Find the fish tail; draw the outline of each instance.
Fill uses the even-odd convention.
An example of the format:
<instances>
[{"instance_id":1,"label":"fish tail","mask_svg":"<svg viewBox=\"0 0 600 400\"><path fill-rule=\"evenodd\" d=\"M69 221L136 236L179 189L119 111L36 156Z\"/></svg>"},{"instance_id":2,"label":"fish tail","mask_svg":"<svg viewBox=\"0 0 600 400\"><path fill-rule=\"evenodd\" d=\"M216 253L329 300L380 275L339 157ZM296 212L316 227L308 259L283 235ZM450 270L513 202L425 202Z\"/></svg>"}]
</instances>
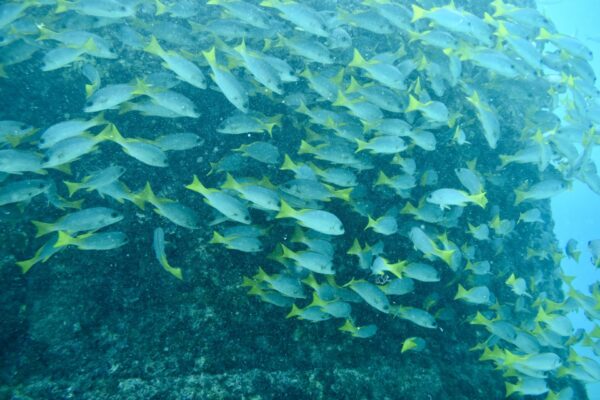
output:
<instances>
[{"instance_id":1,"label":"fish tail","mask_svg":"<svg viewBox=\"0 0 600 400\"><path fill-rule=\"evenodd\" d=\"M353 188L345 188L347 189L342 189L334 191L333 192L333 193L335 197L345 201L348 202L351 200L350 196L353 190Z\"/></svg>"},{"instance_id":2,"label":"fish tail","mask_svg":"<svg viewBox=\"0 0 600 400\"><path fill-rule=\"evenodd\" d=\"M237 191L240 187L240 185L234 178L231 174L227 173L226 178L226 180L221 186L222 189L228 189Z\"/></svg>"},{"instance_id":3,"label":"fish tail","mask_svg":"<svg viewBox=\"0 0 600 400\"><path fill-rule=\"evenodd\" d=\"M411 20L411 24L417 21L426 17L427 15L427 10L424 9L418 6L413 4L412 6L413 16Z\"/></svg>"},{"instance_id":4,"label":"fish tail","mask_svg":"<svg viewBox=\"0 0 600 400\"><path fill-rule=\"evenodd\" d=\"M549 40L553 38L553 35L546 29L542 27L540 30L538 36L534 39L539 40Z\"/></svg>"},{"instance_id":5,"label":"fish tail","mask_svg":"<svg viewBox=\"0 0 600 400\"><path fill-rule=\"evenodd\" d=\"M368 63L363 57L360 52L356 47L353 54L353 58L351 61L348 65L350 67L365 68L368 64Z\"/></svg>"},{"instance_id":6,"label":"fish tail","mask_svg":"<svg viewBox=\"0 0 600 400\"><path fill-rule=\"evenodd\" d=\"M41 24L37 26L39 30L40 36L35 40L40 41L52 39L56 36L56 32L55 32Z\"/></svg>"},{"instance_id":7,"label":"fish tail","mask_svg":"<svg viewBox=\"0 0 600 400\"><path fill-rule=\"evenodd\" d=\"M81 189L81 184L77 182L75 182L63 181L67 188L69 193L69 197L72 197L73 195L74 194Z\"/></svg>"},{"instance_id":8,"label":"fish tail","mask_svg":"<svg viewBox=\"0 0 600 400\"><path fill-rule=\"evenodd\" d=\"M452 258L455 251L453 250L445 250L437 249L435 252L436 256L443 260L448 266L452 266Z\"/></svg>"},{"instance_id":9,"label":"fish tail","mask_svg":"<svg viewBox=\"0 0 600 400\"><path fill-rule=\"evenodd\" d=\"M302 139L300 147L298 151L298 154L313 154L316 152L316 148L307 142L303 140Z\"/></svg>"},{"instance_id":10,"label":"fish tail","mask_svg":"<svg viewBox=\"0 0 600 400\"><path fill-rule=\"evenodd\" d=\"M54 231L54 224L50 223L46 223L39 221L31 220L32 224L35 226L37 230L36 237L40 237L50 233Z\"/></svg>"},{"instance_id":11,"label":"fish tail","mask_svg":"<svg viewBox=\"0 0 600 400\"><path fill-rule=\"evenodd\" d=\"M346 89L347 94L348 93L352 93L360 91L362 88L362 87L358 81L353 77L355 76L351 76L350 84L349 85Z\"/></svg>"},{"instance_id":12,"label":"fish tail","mask_svg":"<svg viewBox=\"0 0 600 400\"><path fill-rule=\"evenodd\" d=\"M183 280L182 272L181 268L176 268L171 266L166 258L166 257L163 256L159 261L165 270L180 280Z\"/></svg>"},{"instance_id":13,"label":"fish tail","mask_svg":"<svg viewBox=\"0 0 600 400\"><path fill-rule=\"evenodd\" d=\"M297 215L297 211L295 210L290 206L282 199L279 213L274 217L278 219L283 218L292 218Z\"/></svg>"},{"instance_id":14,"label":"fish tail","mask_svg":"<svg viewBox=\"0 0 600 400\"><path fill-rule=\"evenodd\" d=\"M280 168L280 170L286 170L295 171L298 167L298 165L288 156L290 155L285 154L284 157L284 161Z\"/></svg>"},{"instance_id":15,"label":"fish tail","mask_svg":"<svg viewBox=\"0 0 600 400\"><path fill-rule=\"evenodd\" d=\"M482 208L485 209L488 202L485 192L481 192L481 193L469 196L470 200Z\"/></svg>"},{"instance_id":16,"label":"fish tail","mask_svg":"<svg viewBox=\"0 0 600 400\"><path fill-rule=\"evenodd\" d=\"M57 0L56 3L56 7L55 12L56 14L65 12L69 10L70 10L74 3L66 0Z\"/></svg>"},{"instance_id":17,"label":"fish tail","mask_svg":"<svg viewBox=\"0 0 600 400\"><path fill-rule=\"evenodd\" d=\"M57 240L53 247L56 248L64 247L76 243L76 239L72 237L65 232L61 231L59 231Z\"/></svg>"},{"instance_id":18,"label":"fish tail","mask_svg":"<svg viewBox=\"0 0 600 400\"><path fill-rule=\"evenodd\" d=\"M419 102L414 96L410 95L409 96L409 103L405 111L405 113L416 111L422 108L423 104L424 103Z\"/></svg>"},{"instance_id":19,"label":"fish tail","mask_svg":"<svg viewBox=\"0 0 600 400\"><path fill-rule=\"evenodd\" d=\"M226 243L226 239L216 231L213 231L213 235L211 240L208 242L211 244L224 244Z\"/></svg>"},{"instance_id":20,"label":"fish tail","mask_svg":"<svg viewBox=\"0 0 600 400\"><path fill-rule=\"evenodd\" d=\"M366 150L368 146L368 142L360 140L361 139L355 139L355 140L357 144L357 149L355 150L355 154L356 153Z\"/></svg>"},{"instance_id":21,"label":"fish tail","mask_svg":"<svg viewBox=\"0 0 600 400\"><path fill-rule=\"evenodd\" d=\"M163 3L159 0L155 0L155 4L156 8L155 16L158 16L168 12L168 7ZM207 4L208 4L211 2L209 1Z\"/></svg>"},{"instance_id":22,"label":"fish tail","mask_svg":"<svg viewBox=\"0 0 600 400\"><path fill-rule=\"evenodd\" d=\"M505 383L506 393L506 397L507 397L511 396L514 392L518 391L519 387L517 384L513 384L509 382L507 382Z\"/></svg>"},{"instance_id":23,"label":"fish tail","mask_svg":"<svg viewBox=\"0 0 600 400\"><path fill-rule=\"evenodd\" d=\"M518 205L523 202L526 198L526 192L515 189L514 191L516 196L514 206Z\"/></svg>"},{"instance_id":24,"label":"fish tail","mask_svg":"<svg viewBox=\"0 0 600 400\"><path fill-rule=\"evenodd\" d=\"M458 287L457 292L454 298L454 300L456 300L464 298L468 293L466 289L460 284L458 284Z\"/></svg>"},{"instance_id":25,"label":"fish tail","mask_svg":"<svg viewBox=\"0 0 600 400\"><path fill-rule=\"evenodd\" d=\"M38 256L34 256L33 258L26 260L16 262L16 264L20 267L23 274L27 273L39 260Z\"/></svg>"},{"instance_id":26,"label":"fish tail","mask_svg":"<svg viewBox=\"0 0 600 400\"><path fill-rule=\"evenodd\" d=\"M350 103L350 102L340 89L339 90L335 101L331 104L334 106L340 106L347 107Z\"/></svg>"},{"instance_id":27,"label":"fish tail","mask_svg":"<svg viewBox=\"0 0 600 400\"><path fill-rule=\"evenodd\" d=\"M209 189L207 188L201 183L196 175L194 175L193 178L193 182L185 187L190 190L197 192L203 195L205 195L209 193Z\"/></svg>"},{"instance_id":28,"label":"fish tail","mask_svg":"<svg viewBox=\"0 0 600 400\"><path fill-rule=\"evenodd\" d=\"M287 247L285 245L281 244L282 256L284 258L293 259L296 255L297 254Z\"/></svg>"},{"instance_id":29,"label":"fish tail","mask_svg":"<svg viewBox=\"0 0 600 400\"><path fill-rule=\"evenodd\" d=\"M356 328L352 323L350 320L346 319L344 324L340 327L337 329L344 332L348 332L353 334L356 332Z\"/></svg>"},{"instance_id":30,"label":"fish tail","mask_svg":"<svg viewBox=\"0 0 600 400\"><path fill-rule=\"evenodd\" d=\"M202 51L203 56L204 56L209 64L209 65L213 66L217 65L216 56L216 50L214 46L208 51Z\"/></svg>"},{"instance_id":31,"label":"fish tail","mask_svg":"<svg viewBox=\"0 0 600 400\"><path fill-rule=\"evenodd\" d=\"M294 304L293 303L291 311L286 315L286 318L291 318L300 316L302 312L303 311L299 308Z\"/></svg>"},{"instance_id":32,"label":"fish tail","mask_svg":"<svg viewBox=\"0 0 600 400\"><path fill-rule=\"evenodd\" d=\"M280 4L281 3L277 0L263 0L259 5L263 7L269 7L273 8L279 6Z\"/></svg>"},{"instance_id":33,"label":"fish tail","mask_svg":"<svg viewBox=\"0 0 600 400\"><path fill-rule=\"evenodd\" d=\"M418 209L414 206L408 201L404 207L400 210L400 214L411 214L415 213Z\"/></svg>"},{"instance_id":34,"label":"fish tail","mask_svg":"<svg viewBox=\"0 0 600 400\"><path fill-rule=\"evenodd\" d=\"M165 52L160 45L155 36L151 35L150 43L145 47L144 46L144 51L156 55L160 57L165 54Z\"/></svg>"},{"instance_id":35,"label":"fish tail","mask_svg":"<svg viewBox=\"0 0 600 400\"><path fill-rule=\"evenodd\" d=\"M389 176L388 178L383 171L379 171L378 177L374 185L376 186L383 185L388 185L390 182Z\"/></svg>"}]
</instances>

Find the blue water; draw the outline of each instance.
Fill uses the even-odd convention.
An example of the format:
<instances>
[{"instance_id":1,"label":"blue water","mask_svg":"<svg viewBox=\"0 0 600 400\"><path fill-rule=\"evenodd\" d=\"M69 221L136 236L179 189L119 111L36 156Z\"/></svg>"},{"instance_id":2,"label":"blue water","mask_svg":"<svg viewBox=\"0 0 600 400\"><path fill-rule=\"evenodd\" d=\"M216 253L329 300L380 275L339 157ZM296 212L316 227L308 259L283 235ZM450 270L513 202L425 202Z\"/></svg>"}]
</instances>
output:
<instances>
[{"instance_id":1,"label":"blue water","mask_svg":"<svg viewBox=\"0 0 600 400\"><path fill-rule=\"evenodd\" d=\"M576 182L572 190L556 197L552 202L552 207L555 224L555 232L563 247L571 237L579 242L582 253L579 264L570 259L564 259L561 264L566 274L577 277L573 283L580 291L589 293L589 286L600 281L600 272L589 263L590 255L586 244L588 240L600 238L600 199L597 194L593 193L586 185ZM600 76L600 48L598 23L600 16L600 3L593 0L554 1L539 1L539 6L556 24L561 31L574 36L583 41L593 52L597 56L591 63L597 76ZM579 312L570 316L577 326L589 330L595 325ZM600 385L590 384L588 388L588 395L592 398L600 398ZM597 164L600 160L600 154L596 151L593 158ZM594 357L593 353L583 350L586 355Z\"/></svg>"},{"instance_id":2,"label":"blue water","mask_svg":"<svg viewBox=\"0 0 600 400\"><path fill-rule=\"evenodd\" d=\"M0 121L19 120L30 134L17 144L0 136L0 152L15 147L39 161L53 152L38 147L41 135L51 124L75 118L90 119L99 113L82 111L89 103L84 88L92 92L113 84L134 84L137 77L153 84L104 115L129 141L113 136L71 163L72 174L50 168L0 176L0 191L21 179L42 179L53 187L33 199L0 207L0 399L372 399L504 399L506 388L530 377L513 370L509 362L524 363L538 351L551 356L552 365L537 366L549 379L530 381L544 387L534 399L546 399L547 390L574 389L573 398L600 399L600 386L558 376L579 364L570 361L566 339L536 320L534 301L563 301L565 287L551 259L526 258L527 247L543 252L576 238L583 253L578 264L564 257L560 265L582 294L600 280L600 272L590 262L587 241L600 238L600 197L580 182L551 200L514 205L514 191L522 182L561 177L553 165L540 174L536 165L512 164L500 170L498 155L516 153L531 121L521 120L531 104L543 109L548 94L519 75L510 80L468 60L462 60L464 86L453 81L447 55L392 28L392 33L376 33L360 28L349 13L370 9L357 1L304 1L328 17L340 13L339 25L354 43L337 48L319 32L310 35L275 9L257 5L268 30L245 25L238 36L236 28L249 13L226 12L229 2L165 1L167 13L154 16L156 1L122 0L122 5L138 4L135 16L104 20L84 15L86 0L59 3L68 10L56 14L54 0L45 0L30 8L0 32L0 63L7 76L0 79ZM110 230L128 239L127 244L99 252L53 245L57 233L37 237L33 221L53 222L74 211L66 200L85 200L82 207L109 207L124 217L109 227L83 229L96 238ZM600 2L596 0L539 0L538 5L560 31L582 40L597 55L591 64L600 76ZM116 58L93 57L93 47L60 69L42 72L51 51L78 49L53 40L36 40L41 25L56 31L89 30L106 39ZM230 71L246 95L259 130L233 136L217 132L245 106L224 97L204 54L215 44L220 71ZM235 50L242 40L260 57L276 56L288 61L299 82L282 82L282 95L265 89ZM441 210L430 193L442 187L478 192L457 178L453 170L469 165L476 170L475 181L483 180L488 204L467 202ZM151 37L201 69L209 87L202 89L169 72L158 56L142 50ZM379 112L425 131L419 140L407 134L370 151L358 151L355 138L365 142L377 137L374 120L364 121ZM111 164L126 167L116 189L102 193L82 190L70 198L64 181L77 181ZM490 148L473 105L473 86L503 124L497 150ZM349 92L350 76L366 87L381 84L398 103L399 111L381 110L370 101ZM168 88L192 102L160 112L168 116L146 116L126 109L155 106ZM510 228L506 237L490 227L490 241L475 241L466 224L491 224L496 215ZM330 46L334 62L298 54L289 39ZM161 150L158 137L184 131L195 143L184 150ZM409 93L426 105L449 108L451 118L406 111ZM385 82L367 67L408 68L402 84ZM514 224L520 213L534 206L542 209L543 224ZM358 184L328 180L309 163L354 176ZM545 345L530 351L509 341L517 329ZM491 10L483 0L455 1L478 15ZM596 325L580 312L569 314L575 326L590 331ZM527 294L518 294L505 283L511 273L524 280ZM490 273L482 275L463 269L470 262L489 261ZM239 189L250 187L269 197L267 204L247 206L257 199ZM127 147L141 144L154 146L151 162ZM409 188L393 189L381 184L381 171ZM380 232L367 226L367 217L388 217ZM329 85L317 91L308 81L308 70ZM473 325L477 315L500 320L498 326ZM356 47L371 64L349 65ZM470 143L453 138L455 116ZM186 190L195 174L210 190ZM427 9L445 5L445 0L412 1ZM430 27L424 19L411 25L409 8L405 23L423 32ZM285 155L302 167L295 171L281 167ZM410 215L409 204L429 213L425 218ZM590 349L576 344L578 353L600 360ZM308 222L301 218L317 209L327 212ZM45 255L28 271L21 261ZM227 171L241 184L224 188ZM231 243L220 243L214 230L225 237L232 229ZM251 154L245 146L259 141L260 152ZM361 247L359 258L349 250L356 239ZM276 212L286 201L297 211ZM211 31L233 39L215 40ZM149 181L157 198L143 187ZM480 39L466 35L472 47ZM104 125L89 129L96 136ZM94 72L102 79L94 88ZM600 152L591 155L599 166ZM397 50L405 42L407 54Z\"/></svg>"}]
</instances>

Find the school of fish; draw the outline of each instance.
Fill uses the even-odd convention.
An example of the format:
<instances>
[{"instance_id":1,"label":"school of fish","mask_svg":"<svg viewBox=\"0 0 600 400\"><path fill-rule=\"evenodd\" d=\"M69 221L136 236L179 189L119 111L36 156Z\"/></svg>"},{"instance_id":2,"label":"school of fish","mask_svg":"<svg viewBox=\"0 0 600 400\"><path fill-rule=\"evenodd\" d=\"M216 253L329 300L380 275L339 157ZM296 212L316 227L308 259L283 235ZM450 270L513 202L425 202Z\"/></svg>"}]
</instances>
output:
<instances>
[{"instance_id":1,"label":"school of fish","mask_svg":"<svg viewBox=\"0 0 600 400\"><path fill-rule=\"evenodd\" d=\"M4 81L57 81L80 95L67 99L63 93L45 93L54 102L68 102L69 116L34 126L23 117L30 110L11 115L0 109L0 223L6 216L31 233L29 254L15 263L28 275L59 252L110 251L142 240L166 272L179 281L194 273L192 265L172 266L168 258L177 245L167 239L204 236L210 244L249 254L254 264L245 266L241 286L288 318L336 324L355 338L370 338L378 331L372 315L382 313L414 324L416 336L398 339L402 353L426 349L429 331L456 324L481 331L486 340L471 346L503 373L507 395L540 395L553 400L574 398L573 382L600 382L600 362L577 353L573 345L589 347L600 357L600 286L594 285L590 294L578 292L560 270L561 258L579 259L578 243L570 240L563 252L552 237L531 238L531 232L549 225L548 200L580 180L600 196L600 177L590 155L600 140L600 101L589 49L577 39L560 33L540 11L508 1L386 0L327 1L259 0L22 0L0 4L0 89ZM163 226L149 226L153 237L126 235L127 223L155 211ZM578 309L598 325L590 332L575 330L566 315ZM594 267L600 267L600 238L588 242ZM546 290L560 279L570 288L562 298ZM27 218L33 208L37 219Z\"/></svg>"}]
</instances>

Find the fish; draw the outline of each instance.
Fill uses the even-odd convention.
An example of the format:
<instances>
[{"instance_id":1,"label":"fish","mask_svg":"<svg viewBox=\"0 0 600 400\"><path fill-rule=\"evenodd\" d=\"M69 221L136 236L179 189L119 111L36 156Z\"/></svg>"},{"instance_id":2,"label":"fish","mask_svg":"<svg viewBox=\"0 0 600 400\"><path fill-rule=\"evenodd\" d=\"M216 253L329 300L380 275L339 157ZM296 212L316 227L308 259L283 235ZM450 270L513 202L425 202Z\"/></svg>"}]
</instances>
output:
<instances>
[{"instance_id":1,"label":"fish","mask_svg":"<svg viewBox=\"0 0 600 400\"><path fill-rule=\"evenodd\" d=\"M55 13L62 13L71 10L83 15L113 19L116 19L130 17L136 13L135 4L129 4L116 0L79 0L76 2L70 2L66 0L57 0L56 5Z\"/></svg>"},{"instance_id":2,"label":"fish","mask_svg":"<svg viewBox=\"0 0 600 400\"><path fill-rule=\"evenodd\" d=\"M466 192L450 188L442 188L444 189L439 189L433 192L427 197L427 202L438 205L443 209L449 208L449 206L458 206L463 207L468 203L472 203L484 208L486 207L488 201L484 192L473 195Z\"/></svg>"},{"instance_id":3,"label":"fish","mask_svg":"<svg viewBox=\"0 0 600 400\"><path fill-rule=\"evenodd\" d=\"M113 232L87 233L73 237L62 231L58 231L58 237L54 247L59 248L73 245L80 250L109 250L121 247L127 243L128 239L125 233L118 231Z\"/></svg>"},{"instance_id":4,"label":"fish","mask_svg":"<svg viewBox=\"0 0 600 400\"><path fill-rule=\"evenodd\" d=\"M515 206L525 201L537 201L547 199L560 193L567 189L566 183L560 180L554 179L547 179L534 184L527 190L521 190L515 189L514 191L516 196L515 201Z\"/></svg>"},{"instance_id":5,"label":"fish","mask_svg":"<svg viewBox=\"0 0 600 400\"><path fill-rule=\"evenodd\" d=\"M377 330L377 326L373 324L362 326L356 326L350 319L346 319L344 324L338 329L344 332L348 332L354 337L359 338L363 338L363 339L371 337L376 334Z\"/></svg>"},{"instance_id":6,"label":"fish","mask_svg":"<svg viewBox=\"0 0 600 400\"><path fill-rule=\"evenodd\" d=\"M35 264L47 262L53 255L61 251L64 247L55 247L58 238L58 234L55 234L49 239L37 250L32 258L24 260L18 261L15 264L21 268L22 275L28 273Z\"/></svg>"},{"instance_id":7,"label":"fish","mask_svg":"<svg viewBox=\"0 0 600 400\"><path fill-rule=\"evenodd\" d=\"M132 99L138 95L135 85L127 84L109 84L109 85L102 87L93 93L86 101L83 111L87 113L94 113L115 108L121 104L126 102Z\"/></svg>"},{"instance_id":8,"label":"fish","mask_svg":"<svg viewBox=\"0 0 600 400\"><path fill-rule=\"evenodd\" d=\"M596 267L600 267L600 239L596 239L588 241L587 245L589 250L591 254L591 263Z\"/></svg>"},{"instance_id":9,"label":"fish","mask_svg":"<svg viewBox=\"0 0 600 400\"><path fill-rule=\"evenodd\" d=\"M452 257L454 253L454 250L448 250L440 249L434 241L421 229L417 227L413 227L409 233L409 237L413 243L415 249L417 249L423 253L427 256L434 256L443 260L446 264L451 265L452 263Z\"/></svg>"},{"instance_id":10,"label":"fish","mask_svg":"<svg viewBox=\"0 0 600 400\"><path fill-rule=\"evenodd\" d=\"M404 353L408 351L413 351L418 352L422 351L425 347L427 342L423 339L419 337L410 337L406 339L405 339L402 345L401 352L402 353Z\"/></svg>"},{"instance_id":11,"label":"fish","mask_svg":"<svg viewBox=\"0 0 600 400\"><path fill-rule=\"evenodd\" d=\"M263 163L268 164L278 164L280 157L279 149L271 143L267 142L258 141L250 144L245 144L234 150L235 151L239 151L243 155L251 158Z\"/></svg>"},{"instance_id":12,"label":"fish","mask_svg":"<svg viewBox=\"0 0 600 400\"><path fill-rule=\"evenodd\" d=\"M262 54L247 48L244 38L242 39L242 43L234 48L240 55L242 57L244 66L252 75L256 81L265 87L269 91L282 95L284 91L282 82L278 71L265 60Z\"/></svg>"},{"instance_id":13,"label":"fish","mask_svg":"<svg viewBox=\"0 0 600 400\"><path fill-rule=\"evenodd\" d=\"M350 67L359 68L365 71L369 77L387 87L393 89L402 90L406 88L405 83L406 75L395 66L375 59L366 60L358 49L354 48L353 58L348 65Z\"/></svg>"},{"instance_id":14,"label":"fish","mask_svg":"<svg viewBox=\"0 0 600 400\"><path fill-rule=\"evenodd\" d=\"M165 245L164 230L159 227L154 230L153 235L153 242L152 246L156 258L164 269L176 278L183 281L183 274L181 268L177 267L172 267L169 262L165 253Z\"/></svg>"},{"instance_id":15,"label":"fish","mask_svg":"<svg viewBox=\"0 0 600 400\"><path fill-rule=\"evenodd\" d=\"M214 46L208 51L204 51L202 52L212 71L211 77L220 89L229 102L242 112L246 114L249 110L249 101L247 93L238 80L228 69L222 66L217 63L216 50Z\"/></svg>"},{"instance_id":16,"label":"fish","mask_svg":"<svg viewBox=\"0 0 600 400\"><path fill-rule=\"evenodd\" d=\"M332 235L334 236L343 235L345 231L342 223L336 215L324 210L317 210L307 209L295 210L282 199L280 200L280 210L275 218L290 218L294 219L302 226L327 235Z\"/></svg>"},{"instance_id":17,"label":"fish","mask_svg":"<svg viewBox=\"0 0 600 400\"><path fill-rule=\"evenodd\" d=\"M396 219L391 216L384 216L374 219L368 216L368 223L364 230L373 229L374 232L387 236L392 235L397 232L398 228Z\"/></svg>"},{"instance_id":18,"label":"fish","mask_svg":"<svg viewBox=\"0 0 600 400\"><path fill-rule=\"evenodd\" d=\"M179 151L190 150L203 145L204 141L201 137L194 133L190 132L181 132L166 135L162 135L155 139L152 143L164 152L169 151Z\"/></svg>"},{"instance_id":19,"label":"fish","mask_svg":"<svg viewBox=\"0 0 600 400\"><path fill-rule=\"evenodd\" d=\"M395 305L390 307L390 312L394 315L399 317L399 318L407 320L419 326L430 329L436 329L438 325L435 317L430 314L426 311L419 308L414 307L404 306Z\"/></svg>"},{"instance_id":20,"label":"fish","mask_svg":"<svg viewBox=\"0 0 600 400\"><path fill-rule=\"evenodd\" d=\"M246 205L236 198L216 189L207 188L201 183L196 175L194 175L192 183L186 186L187 189L194 191L200 194L205 198L205 202L231 220L245 224L251 224L251 219Z\"/></svg>"},{"instance_id":21,"label":"fish","mask_svg":"<svg viewBox=\"0 0 600 400\"><path fill-rule=\"evenodd\" d=\"M156 37L151 36L150 42L144 49L144 51L157 56L163 60L163 66L172 71L176 74L178 78L199 89L207 89L207 84L206 79L201 69L197 67L194 63L174 51L165 51L160 45Z\"/></svg>"},{"instance_id":22,"label":"fish","mask_svg":"<svg viewBox=\"0 0 600 400\"><path fill-rule=\"evenodd\" d=\"M381 328L390 336L402 329L398 349L408 356L435 356L440 334L473 337L472 349L500 371L508 395L574 397L568 386L600 381L600 363L572 349L582 345L600 354L600 330L579 331L568 316L575 311L593 321L600 318L600 284L581 292L558 266L565 257L580 258L574 240L561 249L549 229L551 214L544 204L579 181L600 194L600 177L592 156L599 140L600 109L591 52L584 42L561 33L538 9L497 0L485 2L363 0L359 2L303 2L296 0L181 0L27 0L0 5L0 76L7 83L0 124L0 219L10 225L4 238L19 245L6 255L26 274L37 264L55 265L52 257L65 249L91 251L98 266L117 254L138 255L150 246L167 279L185 280L185 269L169 263L190 247L205 262L205 249L243 261L250 272L228 271L228 285L216 285L210 293L220 298L239 285L254 299L276 306L268 313L323 324L314 328L330 335L332 326L354 338L373 338ZM600 266L600 243L588 237L593 266ZM424 329L418 337L402 328L408 323ZM564 285L566 294L557 302L551 289ZM183 238L179 245L165 243L167 227L169 236ZM157 227L154 213L174 224Z\"/></svg>"},{"instance_id":23,"label":"fish","mask_svg":"<svg viewBox=\"0 0 600 400\"><path fill-rule=\"evenodd\" d=\"M67 188L69 193L69 197L71 197L80 190L84 189L89 192L110 184L118 180L126 171L124 167L115 165L95 172L83 178L82 182L75 182L65 181L63 182Z\"/></svg>"},{"instance_id":24,"label":"fish","mask_svg":"<svg viewBox=\"0 0 600 400\"><path fill-rule=\"evenodd\" d=\"M525 280L522 278L517 278L514 273L509 276L505 282L517 296L523 296L532 297L527 291L527 286Z\"/></svg>"},{"instance_id":25,"label":"fish","mask_svg":"<svg viewBox=\"0 0 600 400\"><path fill-rule=\"evenodd\" d=\"M0 206L17 203L27 203L37 196L46 193L50 188L50 182L46 180L36 179L28 179L26 180L12 181L4 185L0 185Z\"/></svg>"},{"instance_id":26,"label":"fish","mask_svg":"<svg viewBox=\"0 0 600 400\"><path fill-rule=\"evenodd\" d=\"M198 229L200 225L200 216L192 209L176 201L170 199L157 197L154 193L149 182L147 182L143 190L139 193L133 196L131 200L135 204L142 209L145 202L149 202L153 206L156 213L166 218L175 224L190 229Z\"/></svg>"},{"instance_id":27,"label":"fish","mask_svg":"<svg viewBox=\"0 0 600 400\"><path fill-rule=\"evenodd\" d=\"M301 267L316 273L327 275L331 275L335 274L333 269L332 258L328 255L309 250L296 252L289 249L285 245L281 244L282 254L283 258L294 260L297 266Z\"/></svg>"},{"instance_id":28,"label":"fish","mask_svg":"<svg viewBox=\"0 0 600 400\"><path fill-rule=\"evenodd\" d=\"M11 174L21 174L25 172L34 172L40 174L45 174L48 173L44 170L42 165L43 161L43 156L38 153L25 150L9 149L0 149L0 172Z\"/></svg>"},{"instance_id":29,"label":"fish","mask_svg":"<svg viewBox=\"0 0 600 400\"><path fill-rule=\"evenodd\" d=\"M46 149L51 147L61 141L72 137L79 136L87 132L91 128L102 125L107 124L103 113L100 113L90 120L76 119L59 122L46 129L42 134L38 142L38 147L41 149Z\"/></svg>"},{"instance_id":30,"label":"fish","mask_svg":"<svg viewBox=\"0 0 600 400\"><path fill-rule=\"evenodd\" d=\"M252 203L255 207L263 210L276 211L280 211L279 203L280 199L278 193L271 188L263 186L260 182L254 183L249 182L242 184L236 181L234 177L231 174L227 173L226 181L221 185L221 189L234 190L244 199Z\"/></svg>"},{"instance_id":31,"label":"fish","mask_svg":"<svg viewBox=\"0 0 600 400\"><path fill-rule=\"evenodd\" d=\"M70 213L65 215L53 222L49 223L32 220L32 224L37 228L37 232L36 237L40 237L49 234L53 232L62 231L66 233L73 234L89 231L95 231L104 227L120 222L124 217L122 214L112 209L104 207L93 207Z\"/></svg>"},{"instance_id":32,"label":"fish","mask_svg":"<svg viewBox=\"0 0 600 400\"><path fill-rule=\"evenodd\" d=\"M280 12L280 16L293 24L298 28L302 30L318 36L327 37L329 36L325 22L319 13L309 6L304 4L293 1L269 0L262 0L259 6L274 8Z\"/></svg>"},{"instance_id":33,"label":"fish","mask_svg":"<svg viewBox=\"0 0 600 400\"><path fill-rule=\"evenodd\" d=\"M302 309L293 304L291 310L285 318L291 318L295 317L299 319L314 322L319 322L331 319L331 315L321 310L321 308L317 306L308 306Z\"/></svg>"},{"instance_id":34,"label":"fish","mask_svg":"<svg viewBox=\"0 0 600 400\"><path fill-rule=\"evenodd\" d=\"M477 286L467 290L463 286L459 284L457 292L454 298L456 300L462 300L469 303L476 304L487 304L491 302L490 298L491 294L489 290L486 286Z\"/></svg>"},{"instance_id":35,"label":"fish","mask_svg":"<svg viewBox=\"0 0 600 400\"><path fill-rule=\"evenodd\" d=\"M376 286L364 280L355 280L353 279L344 286L349 288L355 292L368 304L379 311L387 314L390 310L390 303L384 292Z\"/></svg>"},{"instance_id":36,"label":"fish","mask_svg":"<svg viewBox=\"0 0 600 400\"><path fill-rule=\"evenodd\" d=\"M296 299L301 299L307 297L299 279L291 275L285 274L277 274L269 275L259 266L257 274L253 276L253 279L258 282L265 282L273 289L285 296Z\"/></svg>"},{"instance_id":37,"label":"fish","mask_svg":"<svg viewBox=\"0 0 600 400\"><path fill-rule=\"evenodd\" d=\"M261 133L266 132L271 136L274 127L278 126L281 127L281 121L282 115L278 114L271 117L250 112L245 114L240 112L241 113L234 113L222 122L217 128L217 132L224 134L238 135L252 133Z\"/></svg>"},{"instance_id":38,"label":"fish","mask_svg":"<svg viewBox=\"0 0 600 400\"><path fill-rule=\"evenodd\" d=\"M404 151L407 147L403 139L396 136L377 136L367 142L357 139L356 138L357 146L357 153L361 151L368 150L373 154L395 154Z\"/></svg>"},{"instance_id":39,"label":"fish","mask_svg":"<svg viewBox=\"0 0 600 400\"><path fill-rule=\"evenodd\" d=\"M448 123L449 113L447 108L442 102L429 100L431 101L422 102L418 100L413 96L409 94L409 102L404 112L407 113L419 111L427 120L438 123L446 124Z\"/></svg>"},{"instance_id":40,"label":"fish","mask_svg":"<svg viewBox=\"0 0 600 400\"><path fill-rule=\"evenodd\" d=\"M223 236L216 231L213 231L213 236L209 243L214 244L222 244L227 248L233 250L237 250L243 252L251 253L255 253L259 252L263 250L263 246L260 240L255 237L231 235L229 236Z\"/></svg>"}]
</instances>

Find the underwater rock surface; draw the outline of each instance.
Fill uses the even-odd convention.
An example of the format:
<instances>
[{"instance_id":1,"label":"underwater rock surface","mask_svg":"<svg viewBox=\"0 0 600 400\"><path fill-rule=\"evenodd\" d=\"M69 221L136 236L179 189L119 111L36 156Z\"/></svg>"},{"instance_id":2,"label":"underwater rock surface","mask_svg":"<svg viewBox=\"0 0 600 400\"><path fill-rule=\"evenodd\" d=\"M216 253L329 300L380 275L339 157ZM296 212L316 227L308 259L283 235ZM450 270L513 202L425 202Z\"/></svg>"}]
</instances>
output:
<instances>
[{"instance_id":1,"label":"underwater rock surface","mask_svg":"<svg viewBox=\"0 0 600 400\"><path fill-rule=\"evenodd\" d=\"M549 199L578 178L597 190L598 175L588 155L597 141L597 94L583 47L554 30L529 1L378 1L302 2L214 0L208 1L30 1L0 4L0 51L0 175L0 289L4 299L0 306L0 399L498 399L528 395L551 399L586 399L582 383L598 380L596 365L570 352L576 342L596 349L598 337L574 331L562 318L571 310L583 309L591 320L596 319L597 297L561 291L560 259L565 256L554 238ZM55 127L60 121L76 121L86 128ZM563 100L569 124L556 116ZM27 180L25 189L11 185Z\"/></svg>"}]
</instances>

